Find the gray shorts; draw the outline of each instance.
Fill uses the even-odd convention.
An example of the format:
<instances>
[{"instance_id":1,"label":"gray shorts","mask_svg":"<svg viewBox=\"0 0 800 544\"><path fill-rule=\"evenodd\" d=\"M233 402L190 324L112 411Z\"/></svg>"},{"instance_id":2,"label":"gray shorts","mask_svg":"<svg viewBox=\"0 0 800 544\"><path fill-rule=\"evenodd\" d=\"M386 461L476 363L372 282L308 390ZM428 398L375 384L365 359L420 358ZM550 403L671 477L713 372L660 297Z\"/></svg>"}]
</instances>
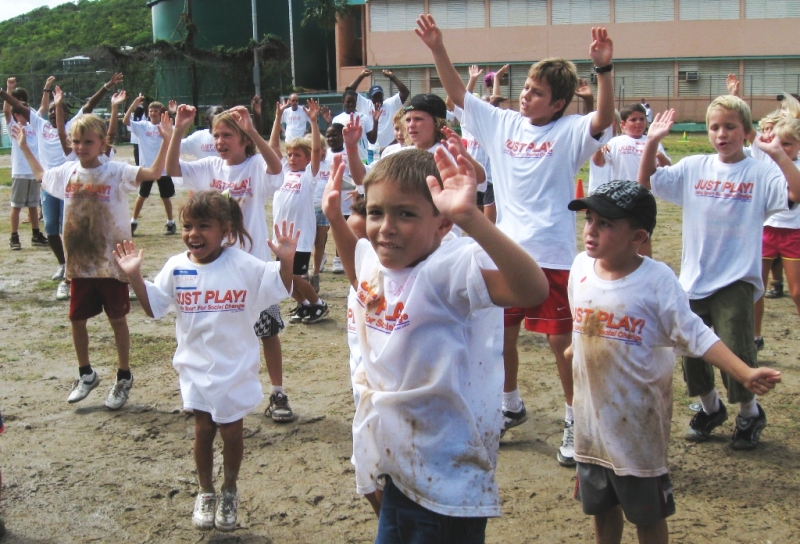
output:
<instances>
[{"instance_id":1,"label":"gray shorts","mask_svg":"<svg viewBox=\"0 0 800 544\"><path fill-rule=\"evenodd\" d=\"M12 208L39 207L40 185L37 180L31 179L14 177L12 180L12 186L10 203Z\"/></svg>"},{"instance_id":2,"label":"gray shorts","mask_svg":"<svg viewBox=\"0 0 800 544\"><path fill-rule=\"evenodd\" d=\"M575 498L581 502L583 512L588 515L598 515L603 513L620 504L627 520L638 526L647 526L660 521L674 514L675 508L672 485L668 474L649 478L616 475L613 470L598 465L578 462L575 492Z\"/></svg>"},{"instance_id":3,"label":"gray shorts","mask_svg":"<svg viewBox=\"0 0 800 544\"><path fill-rule=\"evenodd\" d=\"M261 313L257 322L254 326L254 330L258 339L274 336L280 333L280 331L284 329L285 325L282 319L279 306L276 304L261 312Z\"/></svg>"}]
</instances>

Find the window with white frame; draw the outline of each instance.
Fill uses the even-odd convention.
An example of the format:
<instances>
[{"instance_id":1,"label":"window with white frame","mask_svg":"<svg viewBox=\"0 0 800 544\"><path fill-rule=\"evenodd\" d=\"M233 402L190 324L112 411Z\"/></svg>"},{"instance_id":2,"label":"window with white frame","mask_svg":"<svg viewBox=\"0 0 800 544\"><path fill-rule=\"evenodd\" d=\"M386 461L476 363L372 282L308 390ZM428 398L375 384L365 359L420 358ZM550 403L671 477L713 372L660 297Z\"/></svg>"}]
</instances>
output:
<instances>
[{"instance_id":1,"label":"window with white frame","mask_svg":"<svg viewBox=\"0 0 800 544\"><path fill-rule=\"evenodd\" d=\"M679 9L679 16L680 20L719 20L738 19L740 14L740 0L680 0Z\"/></svg>"},{"instance_id":2,"label":"window with white frame","mask_svg":"<svg viewBox=\"0 0 800 544\"><path fill-rule=\"evenodd\" d=\"M800 93L800 59L766 59L762 60L744 60L744 73L742 77L742 96L748 96L752 95L759 96L766 96L774 94L791 93Z\"/></svg>"},{"instance_id":3,"label":"window with white frame","mask_svg":"<svg viewBox=\"0 0 800 544\"><path fill-rule=\"evenodd\" d=\"M547 25L547 0L490 0L490 27L536 26Z\"/></svg>"},{"instance_id":4,"label":"window with white frame","mask_svg":"<svg viewBox=\"0 0 800 544\"><path fill-rule=\"evenodd\" d=\"M749 19L775 18L800 17L800 0L746 0L745 16Z\"/></svg>"},{"instance_id":5,"label":"window with white frame","mask_svg":"<svg viewBox=\"0 0 800 544\"><path fill-rule=\"evenodd\" d=\"M559 25L599 23L606 23L610 22L610 0L553 0L552 5L552 25Z\"/></svg>"},{"instance_id":6,"label":"window with white frame","mask_svg":"<svg viewBox=\"0 0 800 544\"><path fill-rule=\"evenodd\" d=\"M439 27L445 29L472 28L483 28L485 25L485 4L484 0L428 0L429 12L434 18Z\"/></svg>"},{"instance_id":7,"label":"window with white frame","mask_svg":"<svg viewBox=\"0 0 800 544\"><path fill-rule=\"evenodd\" d=\"M416 20L420 14L424 12L425 0L375 0L368 2L370 16L370 30L373 32L396 31L407 31L416 29Z\"/></svg>"},{"instance_id":8,"label":"window with white frame","mask_svg":"<svg viewBox=\"0 0 800 544\"><path fill-rule=\"evenodd\" d=\"M615 0L615 6L614 10L615 18L615 22L619 23L640 22L652 22L671 21L675 19L674 2L662 0Z\"/></svg>"}]
</instances>

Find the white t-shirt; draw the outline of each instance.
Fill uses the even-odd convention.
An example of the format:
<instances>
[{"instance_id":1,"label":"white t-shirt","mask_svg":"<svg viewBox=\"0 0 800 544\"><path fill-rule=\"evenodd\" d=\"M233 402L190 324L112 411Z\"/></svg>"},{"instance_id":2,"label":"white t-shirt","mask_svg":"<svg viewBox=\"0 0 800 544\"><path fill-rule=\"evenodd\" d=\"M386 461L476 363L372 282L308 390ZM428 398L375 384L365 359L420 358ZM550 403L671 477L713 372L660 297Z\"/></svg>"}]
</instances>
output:
<instances>
[{"instance_id":1,"label":"white t-shirt","mask_svg":"<svg viewBox=\"0 0 800 544\"><path fill-rule=\"evenodd\" d=\"M654 195L683 207L683 241L680 282L690 299L702 299L739 280L753 284L755 301L763 294L761 262L762 225L769 215L788 209L788 188L784 177L776 165L748 158L733 164L727 164L720 161L717 155L695 155L683 159L673 166L659 167L651 178L652 191Z\"/></svg>"},{"instance_id":2,"label":"white t-shirt","mask_svg":"<svg viewBox=\"0 0 800 544\"><path fill-rule=\"evenodd\" d=\"M800 206L797 206L793 209L776 213L767 219L764 226L769 226L779 228L796 229L800 229ZM761 149L758 144L754 144L749 148L752 158L763 161L769 164L775 164L772 158ZM800 168L800 159L793 161L795 166ZM761 132L756 134L760 136Z\"/></svg>"},{"instance_id":3,"label":"white t-shirt","mask_svg":"<svg viewBox=\"0 0 800 544\"><path fill-rule=\"evenodd\" d=\"M357 301L354 309L361 359L352 378L359 400L353 423L354 458L358 494L374 492L378 476L388 474L403 494L429 510L448 516L500 516L500 503L495 473L502 416L503 360L503 310L492 303L480 270L494 266L474 240L463 238L444 243L424 261L412 268L393 272L382 267L369 241L360 239L356 247Z\"/></svg>"},{"instance_id":4,"label":"white t-shirt","mask_svg":"<svg viewBox=\"0 0 800 544\"><path fill-rule=\"evenodd\" d=\"M455 106L453 113L460 123L461 127L462 140L468 153L479 163L483 166L487 180L478 186L478 191L485 191L488 183L492 182L491 167L491 161L485 149L481 145L469 129L466 123L463 121L464 117L463 109Z\"/></svg>"},{"instance_id":5,"label":"white t-shirt","mask_svg":"<svg viewBox=\"0 0 800 544\"><path fill-rule=\"evenodd\" d=\"M610 173L611 169L607 164L601 167L596 165L591 158L589 161L589 174L588 193L589 195L593 194L596 189L602 185L611 181L612 180Z\"/></svg>"},{"instance_id":6,"label":"white t-shirt","mask_svg":"<svg viewBox=\"0 0 800 544\"><path fill-rule=\"evenodd\" d=\"M378 120L378 127L376 143L382 149L389 145L395 139L393 119L396 113L403 107L403 103L398 92L382 103L380 116ZM372 100L359 93L357 96L357 103L356 110L361 113L365 114L371 118L375 108Z\"/></svg>"},{"instance_id":7,"label":"white t-shirt","mask_svg":"<svg viewBox=\"0 0 800 544\"><path fill-rule=\"evenodd\" d=\"M68 278L113 278L123 282L129 281L112 254L118 244L130 239L128 193L136 191L138 187L136 180L139 167L120 162L106 162L95 168L85 169L77 162L69 162L44 172L42 187L51 195L65 201L63 228L64 249L66 254L66 274Z\"/></svg>"},{"instance_id":8,"label":"white t-shirt","mask_svg":"<svg viewBox=\"0 0 800 544\"><path fill-rule=\"evenodd\" d=\"M180 161L182 178L173 178L177 186L184 186L196 191L211 190L221 192L228 190L232 199L236 199L242 211L245 227L252 239L252 247L246 239L244 250L265 262L270 260L270 250L266 241L271 237L266 218L265 206L283 180L282 174L271 175L267 173L267 165L261 155L254 155L237 165L229 165L219 157L210 157L190 162Z\"/></svg>"},{"instance_id":9,"label":"white t-shirt","mask_svg":"<svg viewBox=\"0 0 800 544\"><path fill-rule=\"evenodd\" d=\"M130 120L129 130L139 138L139 144L140 166L147 168L152 165L156 158L162 142L162 138L156 125L145 119L138 121ZM162 176L166 175L166 169L162 174Z\"/></svg>"},{"instance_id":10,"label":"white t-shirt","mask_svg":"<svg viewBox=\"0 0 800 544\"><path fill-rule=\"evenodd\" d=\"M12 127L16 125L21 126L25 133L27 144L35 157L39 160L38 149L38 140L36 131L30 122L22 126L12 116L11 120L7 124L11 146L11 174L12 178L35 179L32 171L25 156L20 148L16 138L10 136Z\"/></svg>"},{"instance_id":11,"label":"white t-shirt","mask_svg":"<svg viewBox=\"0 0 800 544\"><path fill-rule=\"evenodd\" d=\"M36 132L38 140L38 156L40 164L45 170L50 169L65 163L68 159L64 153L58 133L57 127L55 127L46 119L40 116L38 111L31 109L30 124ZM83 109L81 108L76 115L66 122L65 131L69 134L69 129L73 121L79 116L83 114Z\"/></svg>"},{"instance_id":12,"label":"white t-shirt","mask_svg":"<svg viewBox=\"0 0 800 544\"><path fill-rule=\"evenodd\" d=\"M278 262L266 263L234 247L228 247L210 264L196 264L190 260L187 252L171 257L152 283L146 281L148 297L155 318L161 317L171 311L177 313L176 326L177 347L172 364L178 373L184 407L209 412L216 423L230 423L238 420L254 410L263 399L259 376L260 358L260 342L252 330L262 310L281 301L289 295L280 277Z\"/></svg>"},{"instance_id":13,"label":"white t-shirt","mask_svg":"<svg viewBox=\"0 0 800 544\"><path fill-rule=\"evenodd\" d=\"M284 219L288 225L294 221L295 230L301 231L297 246L297 252L312 252L316 233L316 219L314 205L314 193L318 178L312 174L312 165L309 163L305 170L296 172L291 171L286 160L282 159L283 168L282 183L273 198L273 222L280 225Z\"/></svg>"},{"instance_id":14,"label":"white t-shirt","mask_svg":"<svg viewBox=\"0 0 800 544\"><path fill-rule=\"evenodd\" d=\"M295 138L300 138L305 136L307 124L311 122L304 110L299 106L296 111L289 107L282 112L281 121L285 126L285 140L288 141Z\"/></svg>"},{"instance_id":15,"label":"white t-shirt","mask_svg":"<svg viewBox=\"0 0 800 544\"><path fill-rule=\"evenodd\" d=\"M329 147L326 152L326 157L320 163L314 197L314 204L315 210L321 210L322 199L326 185L330 177L334 155L341 155L345 168L344 176L342 181L341 212L346 217L350 215L353 201L356 195L352 193L357 191L349 169L347 154L345 151L335 153Z\"/></svg>"},{"instance_id":16,"label":"white t-shirt","mask_svg":"<svg viewBox=\"0 0 800 544\"><path fill-rule=\"evenodd\" d=\"M622 180L637 181L639 168L643 151L648 137L644 135L637 140L627 135L621 135L613 138L608 143L609 151L605 153L605 158L608 168L610 166L609 181ZM659 141L657 152L667 155Z\"/></svg>"},{"instance_id":17,"label":"white t-shirt","mask_svg":"<svg viewBox=\"0 0 800 544\"><path fill-rule=\"evenodd\" d=\"M574 177L579 169L612 135L611 127L605 130L598 141L591 135L591 125L595 112L584 116L568 115L541 127L532 125L529 120L517 112L495 107L468 93L464 97L464 121L490 158L496 202L498 228L524 248L544 268L569 270L576 252L575 214L567 209L567 205L574 197Z\"/></svg>"},{"instance_id":18,"label":"white t-shirt","mask_svg":"<svg viewBox=\"0 0 800 544\"><path fill-rule=\"evenodd\" d=\"M369 142L367 138L367 133L373 129L374 123L371 114L365 114L357 111L352 114L360 119L360 125L362 129L362 135L359 144L359 155L364 162L368 157L367 149L368 151ZM342 124L345 128L350 122L350 113L343 112L332 119L332 123Z\"/></svg>"},{"instance_id":19,"label":"white t-shirt","mask_svg":"<svg viewBox=\"0 0 800 544\"><path fill-rule=\"evenodd\" d=\"M180 153L193 155L199 159L210 157L220 157L214 145L214 138L209 129L203 129L195 132L187 137L182 139Z\"/></svg>"},{"instance_id":20,"label":"white t-shirt","mask_svg":"<svg viewBox=\"0 0 800 544\"><path fill-rule=\"evenodd\" d=\"M381 151L380 158L386 157L402 149L404 147L399 143L395 143L387 146ZM376 160L372 162L377 162Z\"/></svg>"},{"instance_id":21,"label":"white t-shirt","mask_svg":"<svg viewBox=\"0 0 800 544\"><path fill-rule=\"evenodd\" d=\"M667 453L673 404L672 387L675 358L673 348L682 355L699 357L718 341L717 337L690 308L687 298L671 269L662 263L646 258L636 271L616 281L601 280L594 271L595 261L584 252L577 256L570 272L568 292L573 319L572 345L574 352L573 362L575 434L575 460L605 466L621 476L654 477L667 473Z\"/></svg>"}]
</instances>

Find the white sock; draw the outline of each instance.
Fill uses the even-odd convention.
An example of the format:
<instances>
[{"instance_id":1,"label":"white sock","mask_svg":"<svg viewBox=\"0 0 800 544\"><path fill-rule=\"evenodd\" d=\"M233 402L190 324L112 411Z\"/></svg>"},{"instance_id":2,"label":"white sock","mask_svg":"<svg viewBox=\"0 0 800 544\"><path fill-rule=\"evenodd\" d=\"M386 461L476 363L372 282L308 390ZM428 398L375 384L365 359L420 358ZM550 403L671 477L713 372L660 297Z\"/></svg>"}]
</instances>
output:
<instances>
[{"instance_id":1,"label":"white sock","mask_svg":"<svg viewBox=\"0 0 800 544\"><path fill-rule=\"evenodd\" d=\"M714 389L706 395L700 395L700 400L702 405L703 411L707 414L711 414L717 412L719 409L719 399L718 394L716 389Z\"/></svg>"},{"instance_id":2,"label":"white sock","mask_svg":"<svg viewBox=\"0 0 800 544\"><path fill-rule=\"evenodd\" d=\"M136 224L138 223L137 220L132 218L131 220L131 224Z\"/></svg>"},{"instance_id":3,"label":"white sock","mask_svg":"<svg viewBox=\"0 0 800 544\"><path fill-rule=\"evenodd\" d=\"M311 305L309 301L308 300L304 300L302 303L303 306L309 306Z\"/></svg>"},{"instance_id":4,"label":"white sock","mask_svg":"<svg viewBox=\"0 0 800 544\"><path fill-rule=\"evenodd\" d=\"M757 402L755 396L751 401L747 402L740 402L740 408L739 415L743 418L752 418L758 416L758 407Z\"/></svg>"},{"instance_id":5,"label":"white sock","mask_svg":"<svg viewBox=\"0 0 800 544\"><path fill-rule=\"evenodd\" d=\"M511 392L503 392L503 409L510 411L515 412L520 410L522 406L522 401L519 394L519 390L518 388Z\"/></svg>"},{"instance_id":6,"label":"white sock","mask_svg":"<svg viewBox=\"0 0 800 544\"><path fill-rule=\"evenodd\" d=\"M272 387L271 394L273 394L280 393L285 395L285 392L283 386L277 386L273 385Z\"/></svg>"},{"instance_id":7,"label":"white sock","mask_svg":"<svg viewBox=\"0 0 800 544\"><path fill-rule=\"evenodd\" d=\"M565 421L574 422L573 407L565 403Z\"/></svg>"}]
</instances>

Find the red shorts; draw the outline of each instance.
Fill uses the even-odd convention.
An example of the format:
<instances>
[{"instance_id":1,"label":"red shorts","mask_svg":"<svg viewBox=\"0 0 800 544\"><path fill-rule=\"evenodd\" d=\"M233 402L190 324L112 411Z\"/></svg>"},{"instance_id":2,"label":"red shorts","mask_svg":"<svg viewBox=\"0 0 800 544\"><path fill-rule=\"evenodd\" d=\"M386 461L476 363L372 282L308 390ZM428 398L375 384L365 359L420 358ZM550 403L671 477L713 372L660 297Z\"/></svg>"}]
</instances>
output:
<instances>
[{"instance_id":1,"label":"red shorts","mask_svg":"<svg viewBox=\"0 0 800 544\"><path fill-rule=\"evenodd\" d=\"M568 300L567 285L568 287L569 270L545 269L543 271L549 283L549 293L544 302L534 308L505 308L504 327L517 326L524 320L525 330L551 335L571 333L572 329L572 318Z\"/></svg>"},{"instance_id":2,"label":"red shorts","mask_svg":"<svg viewBox=\"0 0 800 544\"><path fill-rule=\"evenodd\" d=\"M130 310L130 305L128 289L128 285L113 278L74 278L71 282L69 320L74 321L82 321L98 315L104 310L109 319L118 319L127 315Z\"/></svg>"},{"instance_id":3,"label":"red shorts","mask_svg":"<svg viewBox=\"0 0 800 544\"><path fill-rule=\"evenodd\" d=\"M800 260L800 229L791 229L768 226L764 226L762 238L762 258L767 259L774 259L778 257L789 260Z\"/></svg>"}]
</instances>

